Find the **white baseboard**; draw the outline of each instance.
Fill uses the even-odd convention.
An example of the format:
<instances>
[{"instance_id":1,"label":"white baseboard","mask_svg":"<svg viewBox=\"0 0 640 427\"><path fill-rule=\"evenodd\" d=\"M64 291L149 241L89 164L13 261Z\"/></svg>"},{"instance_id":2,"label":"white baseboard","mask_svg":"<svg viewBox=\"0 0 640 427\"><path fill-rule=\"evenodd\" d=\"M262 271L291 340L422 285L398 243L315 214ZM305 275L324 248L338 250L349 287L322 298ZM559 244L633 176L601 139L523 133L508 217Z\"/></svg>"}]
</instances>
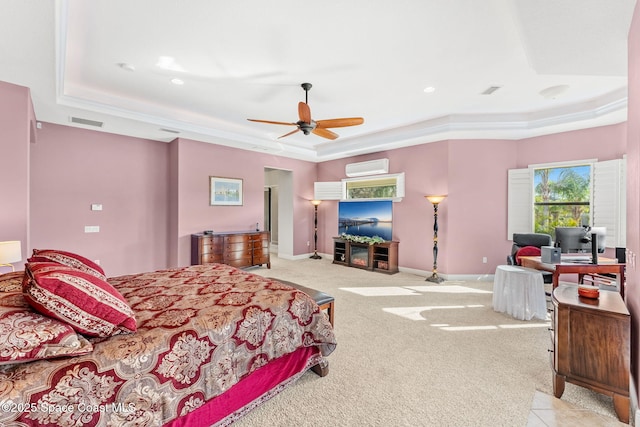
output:
<instances>
[{"instance_id":1,"label":"white baseboard","mask_svg":"<svg viewBox=\"0 0 640 427\"><path fill-rule=\"evenodd\" d=\"M457 275L455 274L451 275L439 273L439 276L446 280L457 281L484 281L493 282L494 278L494 274L479 274ZM420 276L428 277L432 274L431 270L427 271L427 270L418 269L403 267L399 267L399 271ZM291 256L292 255L277 254L278 257L289 260L301 260L309 258L314 253L309 253ZM334 254L320 253L319 254L322 258L332 260Z\"/></svg>"}]
</instances>

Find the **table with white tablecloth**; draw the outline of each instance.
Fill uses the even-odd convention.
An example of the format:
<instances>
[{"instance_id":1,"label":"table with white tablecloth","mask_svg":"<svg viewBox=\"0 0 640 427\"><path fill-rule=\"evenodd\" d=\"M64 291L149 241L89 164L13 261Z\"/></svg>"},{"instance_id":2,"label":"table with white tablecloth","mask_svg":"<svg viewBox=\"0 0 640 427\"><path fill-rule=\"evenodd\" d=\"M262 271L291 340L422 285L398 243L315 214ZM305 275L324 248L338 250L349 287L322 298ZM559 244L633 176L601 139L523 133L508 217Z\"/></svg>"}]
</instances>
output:
<instances>
[{"instance_id":1,"label":"table with white tablecloth","mask_svg":"<svg viewBox=\"0 0 640 427\"><path fill-rule=\"evenodd\" d=\"M495 311L507 313L515 318L522 320L530 320L534 318L545 320L547 315L547 309L543 278L540 271L523 267L511 265L501 265L496 268L494 279L493 298L493 307Z\"/></svg>"}]
</instances>

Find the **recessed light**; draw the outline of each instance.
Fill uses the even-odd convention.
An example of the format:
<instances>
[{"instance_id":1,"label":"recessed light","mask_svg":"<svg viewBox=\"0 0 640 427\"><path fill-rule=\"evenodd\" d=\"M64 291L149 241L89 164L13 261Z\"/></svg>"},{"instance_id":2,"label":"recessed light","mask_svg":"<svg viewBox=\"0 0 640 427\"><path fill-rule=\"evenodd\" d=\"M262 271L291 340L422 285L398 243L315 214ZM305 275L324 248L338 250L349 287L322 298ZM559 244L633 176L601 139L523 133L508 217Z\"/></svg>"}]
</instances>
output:
<instances>
[{"instance_id":1,"label":"recessed light","mask_svg":"<svg viewBox=\"0 0 640 427\"><path fill-rule=\"evenodd\" d=\"M172 83L176 85L183 85L184 83L185 82L181 79L178 78L174 78L170 80L171 82Z\"/></svg>"},{"instance_id":2,"label":"recessed light","mask_svg":"<svg viewBox=\"0 0 640 427\"><path fill-rule=\"evenodd\" d=\"M118 63L117 65L121 68L127 71L135 71L135 66L131 64L125 63Z\"/></svg>"},{"instance_id":3,"label":"recessed light","mask_svg":"<svg viewBox=\"0 0 640 427\"><path fill-rule=\"evenodd\" d=\"M436 91L435 87L431 86L429 86L423 89L425 90L422 90L426 93L432 93Z\"/></svg>"}]
</instances>

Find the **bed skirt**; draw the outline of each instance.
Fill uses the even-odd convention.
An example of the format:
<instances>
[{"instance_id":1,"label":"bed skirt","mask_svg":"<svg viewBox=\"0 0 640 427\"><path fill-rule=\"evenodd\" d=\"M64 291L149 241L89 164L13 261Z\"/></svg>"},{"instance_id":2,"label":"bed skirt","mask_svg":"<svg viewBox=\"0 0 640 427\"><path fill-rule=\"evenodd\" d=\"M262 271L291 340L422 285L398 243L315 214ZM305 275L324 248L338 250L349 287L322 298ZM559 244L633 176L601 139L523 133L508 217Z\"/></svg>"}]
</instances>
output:
<instances>
[{"instance_id":1,"label":"bed skirt","mask_svg":"<svg viewBox=\"0 0 640 427\"><path fill-rule=\"evenodd\" d=\"M302 376L309 368L319 363L323 359L318 348L314 346L300 348L292 353L283 356L262 367L240 381L230 389L209 401L199 408L168 423L165 427L221 427L228 426L242 417L250 411L279 393Z\"/></svg>"}]
</instances>

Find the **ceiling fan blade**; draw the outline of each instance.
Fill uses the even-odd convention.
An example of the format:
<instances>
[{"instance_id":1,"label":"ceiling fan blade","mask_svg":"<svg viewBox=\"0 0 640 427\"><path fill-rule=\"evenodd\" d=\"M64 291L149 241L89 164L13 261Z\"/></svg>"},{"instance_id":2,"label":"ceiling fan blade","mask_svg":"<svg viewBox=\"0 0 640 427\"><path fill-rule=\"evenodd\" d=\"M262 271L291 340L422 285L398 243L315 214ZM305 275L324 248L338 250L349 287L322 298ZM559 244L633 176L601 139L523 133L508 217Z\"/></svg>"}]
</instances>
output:
<instances>
[{"instance_id":1,"label":"ceiling fan blade","mask_svg":"<svg viewBox=\"0 0 640 427\"><path fill-rule=\"evenodd\" d=\"M300 131L299 127L298 129L297 129L286 134L279 137L277 138L279 139L289 136L295 133Z\"/></svg>"},{"instance_id":2,"label":"ceiling fan blade","mask_svg":"<svg viewBox=\"0 0 640 427\"><path fill-rule=\"evenodd\" d=\"M309 106L305 103L303 102L299 102L298 108L299 116L300 120L306 123L311 123L311 114Z\"/></svg>"},{"instance_id":3,"label":"ceiling fan blade","mask_svg":"<svg viewBox=\"0 0 640 427\"><path fill-rule=\"evenodd\" d=\"M359 125L364 123L364 119L360 117L355 117L353 118L342 118L323 120L316 121L317 128L328 128L345 127Z\"/></svg>"},{"instance_id":4,"label":"ceiling fan blade","mask_svg":"<svg viewBox=\"0 0 640 427\"><path fill-rule=\"evenodd\" d=\"M333 140L337 139L339 135L327 129L320 128L316 127L312 132L313 134L329 139Z\"/></svg>"},{"instance_id":5,"label":"ceiling fan blade","mask_svg":"<svg viewBox=\"0 0 640 427\"><path fill-rule=\"evenodd\" d=\"M249 121L255 122L272 124L281 125L290 125L297 126L297 124L295 123L284 122L272 121L263 120L253 119L246 119Z\"/></svg>"}]
</instances>

